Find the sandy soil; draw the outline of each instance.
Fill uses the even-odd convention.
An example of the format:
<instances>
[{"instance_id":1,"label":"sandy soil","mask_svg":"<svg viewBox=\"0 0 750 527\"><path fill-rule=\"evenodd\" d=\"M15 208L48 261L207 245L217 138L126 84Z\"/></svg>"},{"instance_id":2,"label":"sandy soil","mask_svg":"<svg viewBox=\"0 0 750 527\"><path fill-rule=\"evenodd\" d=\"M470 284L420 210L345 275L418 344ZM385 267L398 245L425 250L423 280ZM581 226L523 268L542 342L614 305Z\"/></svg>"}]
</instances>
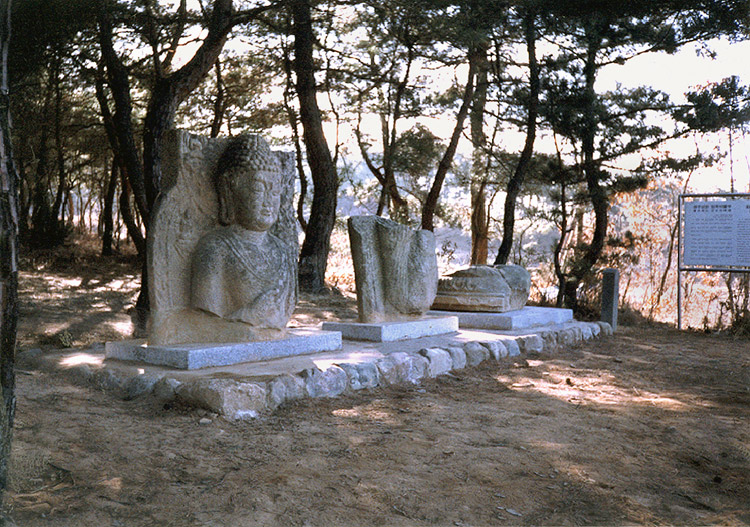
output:
<instances>
[{"instance_id":1,"label":"sandy soil","mask_svg":"<svg viewBox=\"0 0 750 527\"><path fill-rule=\"evenodd\" d=\"M20 372L11 487L5 506L19 526L119 526L330 525L750 525L750 342L724 336L680 333L664 327L623 327L616 335L550 356L536 356L463 370L407 389L378 389L329 400L308 400L279 409L272 416L251 422L231 422L194 408L158 406L150 397L124 402L109 394L68 384L52 374L34 371ZM62 338L77 345L110 338L128 324L124 310L133 299L134 275L125 264L105 276L76 275L68 268L27 268L22 277L22 346L53 346ZM350 299L307 298L298 312L298 321L352 313Z\"/></svg>"}]
</instances>

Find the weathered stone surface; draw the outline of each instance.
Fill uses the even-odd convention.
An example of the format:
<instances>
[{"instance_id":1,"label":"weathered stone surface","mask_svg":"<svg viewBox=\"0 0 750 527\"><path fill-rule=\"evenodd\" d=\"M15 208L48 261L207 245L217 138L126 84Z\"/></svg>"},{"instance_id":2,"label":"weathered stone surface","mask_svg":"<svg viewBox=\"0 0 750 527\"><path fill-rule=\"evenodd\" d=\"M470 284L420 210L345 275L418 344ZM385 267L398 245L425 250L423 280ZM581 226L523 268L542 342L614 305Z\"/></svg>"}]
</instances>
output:
<instances>
[{"instance_id":1,"label":"weathered stone surface","mask_svg":"<svg viewBox=\"0 0 750 527\"><path fill-rule=\"evenodd\" d=\"M302 375L309 396L314 398L317 397L334 397L344 392L348 384L348 378L346 373L340 366L331 366L323 371L316 368L314 369L305 370Z\"/></svg>"},{"instance_id":2,"label":"weathered stone surface","mask_svg":"<svg viewBox=\"0 0 750 527\"><path fill-rule=\"evenodd\" d=\"M600 336L601 332L601 328L598 323L592 322L587 323L587 324L591 331L594 338L598 338Z\"/></svg>"},{"instance_id":3,"label":"weathered stone surface","mask_svg":"<svg viewBox=\"0 0 750 527\"><path fill-rule=\"evenodd\" d=\"M553 350L557 348L558 344L557 335L557 331L544 331L539 334L542 339L544 343L544 349L548 350Z\"/></svg>"},{"instance_id":4,"label":"weathered stone surface","mask_svg":"<svg viewBox=\"0 0 750 527\"><path fill-rule=\"evenodd\" d=\"M521 351L519 345L517 341L517 337L510 337L501 339L502 343L504 344L508 352L508 357L514 357L520 355Z\"/></svg>"},{"instance_id":5,"label":"weathered stone surface","mask_svg":"<svg viewBox=\"0 0 750 527\"><path fill-rule=\"evenodd\" d=\"M397 352L380 359L376 362L380 375L381 380L389 385L416 384L428 374L429 363L426 358L416 354Z\"/></svg>"},{"instance_id":6,"label":"weathered stone surface","mask_svg":"<svg viewBox=\"0 0 750 527\"><path fill-rule=\"evenodd\" d=\"M432 348L428 349L423 349L418 352L429 360L428 373L429 377L435 377L450 372L453 368L453 361L449 352L443 349L437 348Z\"/></svg>"},{"instance_id":7,"label":"weathered stone surface","mask_svg":"<svg viewBox=\"0 0 750 527\"><path fill-rule=\"evenodd\" d=\"M544 343L542 339L539 335L535 334L521 336L517 341L518 345L522 352L527 353L534 352L538 353L543 351L544 347Z\"/></svg>"},{"instance_id":8,"label":"weathered stone surface","mask_svg":"<svg viewBox=\"0 0 750 527\"><path fill-rule=\"evenodd\" d=\"M348 225L357 294L357 302L360 322L377 322L397 320L420 316L427 311L435 298L438 274L434 234L425 230L416 231L404 225L376 216L356 216L349 218Z\"/></svg>"},{"instance_id":9,"label":"weathered stone surface","mask_svg":"<svg viewBox=\"0 0 750 527\"><path fill-rule=\"evenodd\" d=\"M521 309L527 303L531 283L530 274L522 267L515 265L483 266L478 265L457 271L439 280L438 291L433 304L433 309L463 311L507 312Z\"/></svg>"},{"instance_id":10,"label":"weathered stone surface","mask_svg":"<svg viewBox=\"0 0 750 527\"><path fill-rule=\"evenodd\" d=\"M451 356L453 363L453 369L462 369L466 367L467 359L466 354L462 348L456 347L449 347L447 350Z\"/></svg>"},{"instance_id":11,"label":"weathered stone surface","mask_svg":"<svg viewBox=\"0 0 750 527\"><path fill-rule=\"evenodd\" d=\"M584 340L589 340L593 338L593 333L590 325L586 323L580 323L579 327L581 331L583 341Z\"/></svg>"},{"instance_id":12,"label":"weathered stone surface","mask_svg":"<svg viewBox=\"0 0 750 527\"><path fill-rule=\"evenodd\" d=\"M613 335L613 332L612 327L609 323L602 321L598 321L597 324L600 328L601 330L601 334L605 336L609 336Z\"/></svg>"},{"instance_id":13,"label":"weathered stone surface","mask_svg":"<svg viewBox=\"0 0 750 527\"><path fill-rule=\"evenodd\" d=\"M183 383L173 378L163 377L154 384L151 394L158 401L165 403L174 400L179 386Z\"/></svg>"},{"instance_id":14,"label":"weathered stone surface","mask_svg":"<svg viewBox=\"0 0 750 527\"><path fill-rule=\"evenodd\" d=\"M500 359L508 356L508 352L507 349L503 343L499 341L487 341L485 342L481 342L482 345L489 350L491 358L495 360L500 360Z\"/></svg>"},{"instance_id":15,"label":"weathered stone surface","mask_svg":"<svg viewBox=\"0 0 750 527\"><path fill-rule=\"evenodd\" d=\"M158 345L205 342L238 342L275 338L286 324L296 301L296 268L297 242L293 203L294 164L292 155L273 153L260 136L241 136L229 139L211 139L176 130L167 136L164 149L164 168L161 193L152 215L148 252L151 312L149 343Z\"/></svg>"},{"instance_id":16,"label":"weathered stone surface","mask_svg":"<svg viewBox=\"0 0 750 527\"><path fill-rule=\"evenodd\" d=\"M126 400L131 400L151 392L157 382L160 378L160 376L152 375L138 375L130 378L125 384L123 398Z\"/></svg>"},{"instance_id":17,"label":"weathered stone surface","mask_svg":"<svg viewBox=\"0 0 750 527\"><path fill-rule=\"evenodd\" d=\"M478 342L468 342L463 347L466 357L466 365L470 367L475 366L488 359L490 355L489 350Z\"/></svg>"},{"instance_id":18,"label":"weathered stone surface","mask_svg":"<svg viewBox=\"0 0 750 527\"><path fill-rule=\"evenodd\" d=\"M230 419L245 419L258 417L261 413L267 409L267 392L265 384L240 382L230 379L198 379L182 383L177 389L177 396L189 403L223 415Z\"/></svg>"},{"instance_id":19,"label":"weathered stone surface","mask_svg":"<svg viewBox=\"0 0 750 527\"><path fill-rule=\"evenodd\" d=\"M268 405L271 410L274 410L286 402L302 398L307 395L307 388L304 379L295 375L285 374L277 377L270 381L267 386L268 396Z\"/></svg>"},{"instance_id":20,"label":"weathered stone surface","mask_svg":"<svg viewBox=\"0 0 750 527\"><path fill-rule=\"evenodd\" d=\"M346 363L338 364L346 373L349 380L349 388L352 390L358 390L377 387L380 383L380 374L375 362L364 362L362 363Z\"/></svg>"},{"instance_id":21,"label":"weathered stone surface","mask_svg":"<svg viewBox=\"0 0 750 527\"><path fill-rule=\"evenodd\" d=\"M120 373L108 368L102 368L94 373L92 381L97 388L107 391L114 392L123 389L125 381Z\"/></svg>"},{"instance_id":22,"label":"weathered stone surface","mask_svg":"<svg viewBox=\"0 0 750 527\"><path fill-rule=\"evenodd\" d=\"M66 374L71 381L75 384L83 386L90 384L94 377L94 373L88 364L79 364L65 370Z\"/></svg>"}]
</instances>

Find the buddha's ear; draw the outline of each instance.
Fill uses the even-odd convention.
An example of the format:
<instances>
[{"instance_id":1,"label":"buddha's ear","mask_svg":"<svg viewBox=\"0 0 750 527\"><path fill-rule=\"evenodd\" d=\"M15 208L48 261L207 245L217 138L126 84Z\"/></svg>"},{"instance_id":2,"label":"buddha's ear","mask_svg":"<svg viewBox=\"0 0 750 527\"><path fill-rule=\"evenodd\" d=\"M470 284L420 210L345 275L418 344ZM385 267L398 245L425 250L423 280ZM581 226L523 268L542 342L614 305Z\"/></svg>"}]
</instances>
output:
<instances>
[{"instance_id":1,"label":"buddha's ear","mask_svg":"<svg viewBox=\"0 0 750 527\"><path fill-rule=\"evenodd\" d=\"M216 186L218 201L218 220L221 225L231 225L234 221L234 215L233 202L229 185L225 182L219 182Z\"/></svg>"}]
</instances>

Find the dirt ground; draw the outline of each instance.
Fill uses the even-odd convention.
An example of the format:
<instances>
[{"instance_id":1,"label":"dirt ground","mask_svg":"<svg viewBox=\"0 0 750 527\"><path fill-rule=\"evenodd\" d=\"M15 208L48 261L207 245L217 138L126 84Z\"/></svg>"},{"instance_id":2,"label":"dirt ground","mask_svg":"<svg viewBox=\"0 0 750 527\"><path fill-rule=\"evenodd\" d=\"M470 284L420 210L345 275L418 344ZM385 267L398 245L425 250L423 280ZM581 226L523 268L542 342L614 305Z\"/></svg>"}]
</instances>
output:
<instances>
[{"instance_id":1,"label":"dirt ground","mask_svg":"<svg viewBox=\"0 0 750 527\"><path fill-rule=\"evenodd\" d=\"M107 393L72 385L50 373L20 370L11 481L5 507L19 526L210 526L449 525L750 525L750 342L719 335L679 332L661 326L622 327L614 337L593 341L559 353L480 365L403 389L376 389L334 399L306 400L280 409L266 419L235 423L194 408L158 406L150 397L125 402ZM21 277L22 315L19 343L22 348L88 344L118 336L128 325L127 307L133 302L136 282L132 264L112 260L105 274L81 261L74 265L40 265L27 261ZM304 298L295 320L301 323L353 313L350 298Z\"/></svg>"}]
</instances>

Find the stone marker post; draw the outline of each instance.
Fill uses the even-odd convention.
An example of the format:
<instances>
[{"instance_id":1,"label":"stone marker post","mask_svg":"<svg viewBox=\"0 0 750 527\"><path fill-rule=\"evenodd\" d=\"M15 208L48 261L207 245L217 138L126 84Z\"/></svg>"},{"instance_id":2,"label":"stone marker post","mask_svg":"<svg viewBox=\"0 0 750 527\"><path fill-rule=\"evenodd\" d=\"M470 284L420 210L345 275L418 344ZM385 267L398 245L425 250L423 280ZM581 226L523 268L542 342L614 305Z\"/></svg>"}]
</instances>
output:
<instances>
[{"instance_id":1,"label":"stone marker post","mask_svg":"<svg viewBox=\"0 0 750 527\"><path fill-rule=\"evenodd\" d=\"M619 270L608 268L602 271L603 274L601 300L601 320L610 324L613 331L616 330L617 325L619 298Z\"/></svg>"}]
</instances>

